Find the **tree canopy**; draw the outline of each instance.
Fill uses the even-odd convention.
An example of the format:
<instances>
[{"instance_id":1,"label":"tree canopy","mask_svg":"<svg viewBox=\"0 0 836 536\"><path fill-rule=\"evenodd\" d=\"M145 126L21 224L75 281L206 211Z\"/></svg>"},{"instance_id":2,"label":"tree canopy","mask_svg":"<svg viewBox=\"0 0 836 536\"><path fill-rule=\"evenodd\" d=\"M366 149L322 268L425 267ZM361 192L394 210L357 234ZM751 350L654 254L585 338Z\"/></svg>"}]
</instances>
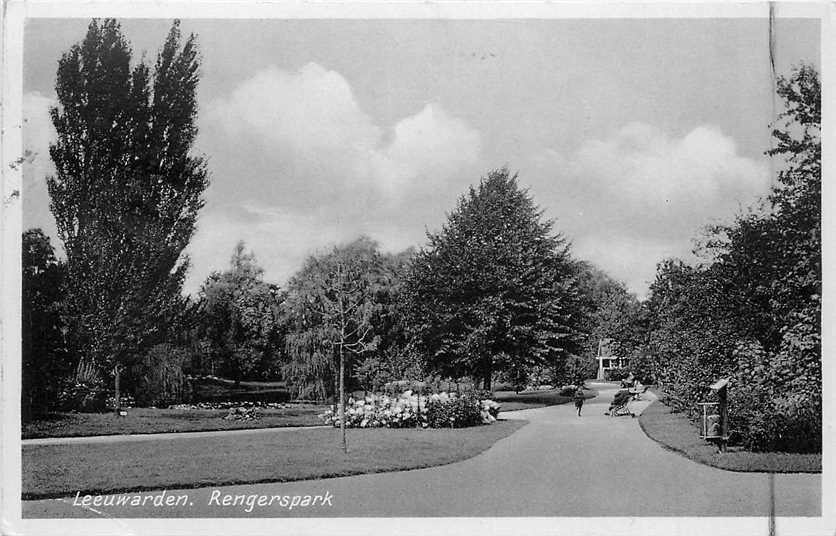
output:
<instances>
[{"instance_id":1,"label":"tree canopy","mask_svg":"<svg viewBox=\"0 0 836 536\"><path fill-rule=\"evenodd\" d=\"M207 343L200 346L202 351L208 354L217 373L236 380L264 378L260 375L277 375L279 371L282 333L281 320L281 295L278 286L263 281L263 269L257 264L254 254L246 252L245 244L242 240L237 244L230 260L230 266L225 272L213 272L203 284L200 293L199 316L199 336Z\"/></svg>"},{"instance_id":2,"label":"tree canopy","mask_svg":"<svg viewBox=\"0 0 836 536\"><path fill-rule=\"evenodd\" d=\"M817 74L811 66L801 65L787 77L778 78L778 92L786 104L773 130L775 145L766 154L784 159L770 194L758 205L739 215L731 224L710 226L702 246L703 264L691 267L673 259L660 264L647 306L649 321L648 349L657 375L679 399L679 404L688 407L707 394L707 385L720 377L732 377L731 423L748 447L761 450L789 449L814 451L821 448L821 243L820 88Z\"/></svg>"},{"instance_id":3,"label":"tree canopy","mask_svg":"<svg viewBox=\"0 0 836 536\"><path fill-rule=\"evenodd\" d=\"M380 304L377 298L384 281L381 258L375 243L365 236L356 241L337 247L326 253L309 257L302 268L288 283L288 295L285 303L288 325L287 349L288 361L284 369L286 377L297 389L297 396L323 398L336 393L339 387L340 368L351 373L360 356L375 349L380 341L379 326L375 326L371 320L379 313Z\"/></svg>"},{"instance_id":4,"label":"tree canopy","mask_svg":"<svg viewBox=\"0 0 836 536\"><path fill-rule=\"evenodd\" d=\"M58 63L56 89L58 104L49 111L58 137L49 147L56 174L47 179L52 211L67 258L67 303L73 347L84 362L118 372L154 345L165 341L185 306L181 288L190 263L183 252L192 236L208 182L204 160L190 153L198 129L195 124L200 61L194 34L182 40L178 20L174 23L151 69L144 60L134 61L132 51L116 20L91 21L85 39L65 52Z\"/></svg>"},{"instance_id":5,"label":"tree canopy","mask_svg":"<svg viewBox=\"0 0 836 536\"><path fill-rule=\"evenodd\" d=\"M61 383L71 371L73 361L67 350L64 340L65 325L62 312L65 265L57 260L48 236L40 229L28 229L22 235L22 331L21 335L22 349L22 412L24 420L47 412L57 406Z\"/></svg>"},{"instance_id":6,"label":"tree canopy","mask_svg":"<svg viewBox=\"0 0 836 536\"><path fill-rule=\"evenodd\" d=\"M568 244L562 235L552 233L552 222L544 220L540 210L507 168L491 172L461 198L439 233L428 233L428 246L417 253L407 280L410 318L416 345L427 357L429 366L451 377L471 376L480 378L485 389L490 389L493 374L502 370L521 376L527 366L554 363L566 357L576 342L577 289Z\"/></svg>"}]
</instances>

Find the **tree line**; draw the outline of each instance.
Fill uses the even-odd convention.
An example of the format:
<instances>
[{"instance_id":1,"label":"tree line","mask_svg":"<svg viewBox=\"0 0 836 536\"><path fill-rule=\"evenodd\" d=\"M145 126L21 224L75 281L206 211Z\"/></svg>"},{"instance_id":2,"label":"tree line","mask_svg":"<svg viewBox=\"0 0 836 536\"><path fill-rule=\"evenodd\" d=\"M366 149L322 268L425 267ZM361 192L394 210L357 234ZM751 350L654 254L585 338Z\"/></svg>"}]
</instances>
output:
<instances>
[{"instance_id":1,"label":"tree line","mask_svg":"<svg viewBox=\"0 0 836 536\"><path fill-rule=\"evenodd\" d=\"M637 372L666 387L674 406L691 412L695 402L709 397L708 385L720 378L730 378L730 426L743 444L757 450L820 451L822 438L821 312L822 282L821 251L821 92L818 74L812 66L801 64L787 77L779 77L776 89L786 108L772 128L773 146L766 152L778 164L777 181L767 196L737 216L731 224L708 226L698 242L699 263L687 264L674 258L661 262L644 308L645 336L640 359L636 361Z\"/></svg>"},{"instance_id":2,"label":"tree line","mask_svg":"<svg viewBox=\"0 0 836 536\"><path fill-rule=\"evenodd\" d=\"M116 20L92 20L84 39L64 53L58 63L56 86L58 104L49 111L58 136L49 149L56 172L46 180L64 258L59 260L47 236L37 228L23 235L24 412L28 417L58 408L99 408L108 394L117 408L124 393L142 404L161 404L183 398L185 376L213 375L236 380L285 380L297 398L332 399L339 385L374 390L391 380L469 377L487 390L497 378L520 388L530 381L582 375L578 357L590 346L585 325L596 313L595 285L608 285L627 300L627 291L598 270L571 257L568 241L552 227L509 169L494 170L463 195L440 232L428 234L428 246L395 254L385 253L367 236L311 256L284 287L264 280L262 268L242 241L236 246L227 269L210 274L195 297L181 291L190 263L184 251L194 232L209 179L204 157L193 154L197 112L196 95L201 60L195 35L183 37L175 21L153 64L136 59Z\"/></svg>"},{"instance_id":3,"label":"tree line","mask_svg":"<svg viewBox=\"0 0 836 536\"><path fill-rule=\"evenodd\" d=\"M528 385L575 383L595 374L598 345L606 339L615 355L631 357L630 372L643 380L660 384L683 410L707 396L707 385L720 377L732 377L733 419L750 448L788 449L785 437L804 431L811 438L802 449L820 449L821 411L820 328L821 279L820 240L820 89L816 70L803 65L777 85L787 108L772 132L776 143L768 154L785 161L770 195L729 224L706 228L697 265L670 258L660 263L648 297L643 303L600 269L573 256L569 239L555 229L509 168L492 170L461 195L438 232L429 232L424 247L387 254L368 236L313 254L283 286L266 280L254 253L239 242L226 269L212 273L193 297L181 291L190 263L184 251L193 234L209 179L204 157L193 154L200 57L195 36L182 37L175 21L153 65L135 60L116 20L92 21L85 38L59 60L56 84L58 103L50 112L58 136L49 148L56 172L47 181L64 257L59 259L45 234L35 228L23 234L23 408L27 419L57 409L100 408L109 394L117 407L123 392L145 405L164 404L187 397L187 376L213 375L236 380L283 380L299 399L335 399L344 388L377 390L391 380L466 379L488 391L499 381L518 390Z\"/></svg>"}]
</instances>

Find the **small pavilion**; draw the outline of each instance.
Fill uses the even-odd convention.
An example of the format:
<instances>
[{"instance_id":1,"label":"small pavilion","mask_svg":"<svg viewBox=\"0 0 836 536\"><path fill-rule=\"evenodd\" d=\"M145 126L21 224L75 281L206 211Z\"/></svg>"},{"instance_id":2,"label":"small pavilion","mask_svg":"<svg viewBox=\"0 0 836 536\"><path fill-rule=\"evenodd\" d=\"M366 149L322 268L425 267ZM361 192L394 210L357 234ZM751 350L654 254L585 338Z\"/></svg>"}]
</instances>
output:
<instances>
[{"instance_id":1,"label":"small pavilion","mask_svg":"<svg viewBox=\"0 0 836 536\"><path fill-rule=\"evenodd\" d=\"M598 362L598 370L596 380L604 380L606 371L614 369L623 368L629 366L629 358L614 355L614 346L615 340L607 338L599 340L597 356Z\"/></svg>"}]
</instances>

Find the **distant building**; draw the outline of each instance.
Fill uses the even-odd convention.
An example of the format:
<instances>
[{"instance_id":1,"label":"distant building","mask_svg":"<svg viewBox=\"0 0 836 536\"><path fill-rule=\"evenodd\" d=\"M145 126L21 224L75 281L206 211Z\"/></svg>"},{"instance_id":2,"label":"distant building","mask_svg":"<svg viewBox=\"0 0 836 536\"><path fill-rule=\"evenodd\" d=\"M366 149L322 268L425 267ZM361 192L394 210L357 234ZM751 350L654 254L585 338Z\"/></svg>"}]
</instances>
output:
<instances>
[{"instance_id":1,"label":"distant building","mask_svg":"<svg viewBox=\"0 0 836 536\"><path fill-rule=\"evenodd\" d=\"M614 355L614 341L611 339L603 339L599 342L597 360L598 358L598 370L596 380L604 380L606 371L615 369L628 367L631 359Z\"/></svg>"}]
</instances>

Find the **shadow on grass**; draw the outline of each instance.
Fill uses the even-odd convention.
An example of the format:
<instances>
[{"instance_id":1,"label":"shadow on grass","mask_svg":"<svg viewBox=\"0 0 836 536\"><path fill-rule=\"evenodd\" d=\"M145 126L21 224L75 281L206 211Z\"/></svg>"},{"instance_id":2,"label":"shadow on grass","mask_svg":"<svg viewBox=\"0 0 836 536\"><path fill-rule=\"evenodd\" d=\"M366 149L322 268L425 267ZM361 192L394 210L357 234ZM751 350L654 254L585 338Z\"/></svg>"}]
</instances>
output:
<instances>
[{"instance_id":1,"label":"shadow on grass","mask_svg":"<svg viewBox=\"0 0 836 536\"><path fill-rule=\"evenodd\" d=\"M639 423L645 434L665 448L678 453L696 462L726 470L740 472L809 473L821 473L821 454L804 454L773 452L730 451L723 453L718 452L717 447L700 438L698 426L693 423L683 414L674 412L658 399L645 409L639 417Z\"/></svg>"}]
</instances>

